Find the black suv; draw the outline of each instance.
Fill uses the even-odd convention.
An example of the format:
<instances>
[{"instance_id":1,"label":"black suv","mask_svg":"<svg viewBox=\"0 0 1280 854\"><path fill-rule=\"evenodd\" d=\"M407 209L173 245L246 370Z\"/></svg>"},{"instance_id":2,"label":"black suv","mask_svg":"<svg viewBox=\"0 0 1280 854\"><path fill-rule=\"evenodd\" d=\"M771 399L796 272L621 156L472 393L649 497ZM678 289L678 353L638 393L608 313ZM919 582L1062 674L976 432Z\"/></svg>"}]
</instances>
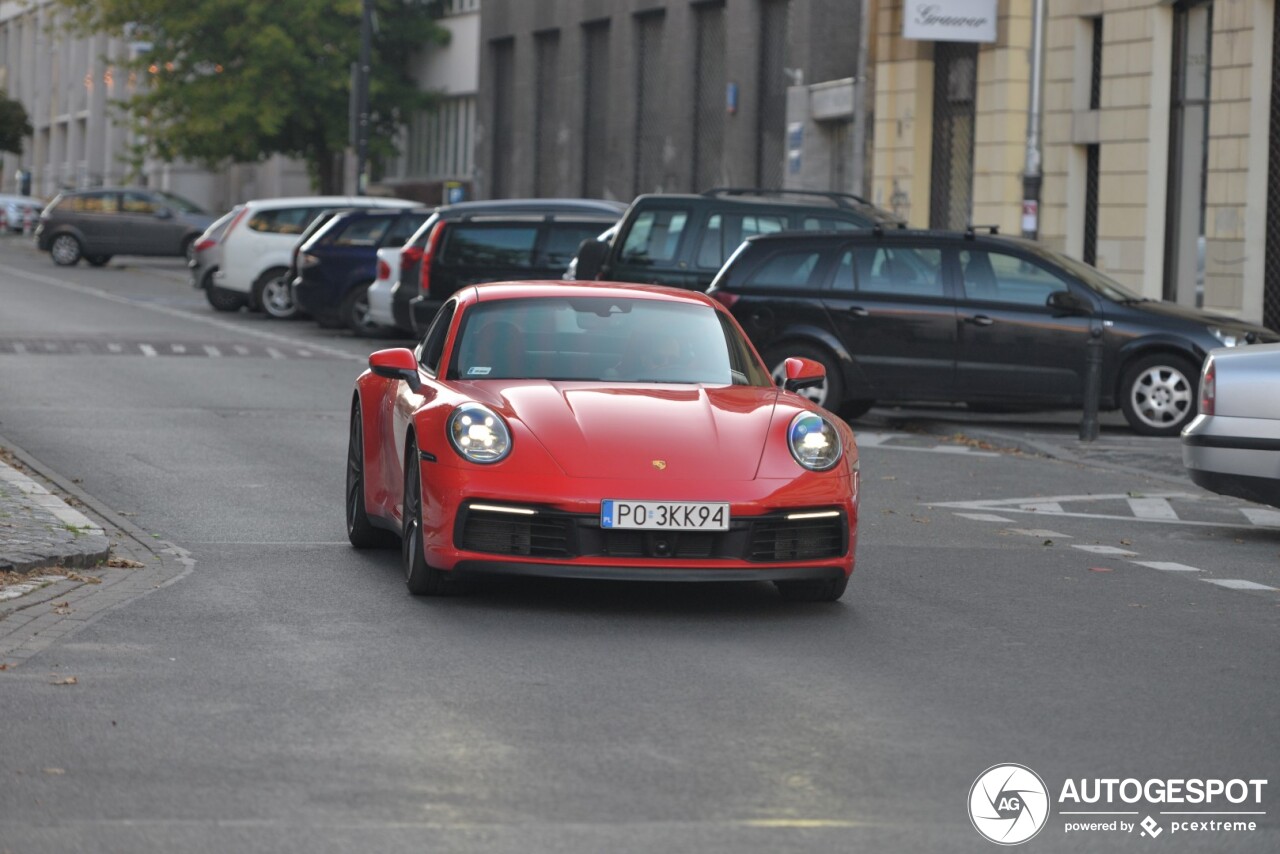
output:
<instances>
[{"instance_id":1,"label":"black suv","mask_svg":"<svg viewBox=\"0 0 1280 854\"><path fill-rule=\"evenodd\" d=\"M823 362L827 373L826 385L810 391L822 405L854 418L876 402L964 402L979 408L1067 408L1081 405L1089 341L1096 337L1101 350L1101 408L1121 410L1136 433L1175 436L1196 412L1199 369L1209 349L1280 340L1280 335L1261 326L1134 294L1092 267L1030 241L974 232L941 232L877 228L858 232L755 237L746 241L727 262L709 293L731 309L776 376L781 376L785 356L800 355Z\"/></svg>"},{"instance_id":2,"label":"black suv","mask_svg":"<svg viewBox=\"0 0 1280 854\"><path fill-rule=\"evenodd\" d=\"M898 220L861 198L842 193L744 188L716 188L700 194L644 194L632 201L610 241L585 240L570 268L572 278L651 283L705 291L725 261L743 240L756 235L792 231L851 230L879 225L896 226Z\"/></svg>"},{"instance_id":3,"label":"black suv","mask_svg":"<svg viewBox=\"0 0 1280 854\"><path fill-rule=\"evenodd\" d=\"M399 281L392 289L392 311L397 327L418 332L426 329L440 305L462 286L490 281L560 279L565 273L575 250L586 237L593 237L616 223L626 207L622 203L585 199L520 199L467 202L441 207L411 236L402 249Z\"/></svg>"}]
</instances>

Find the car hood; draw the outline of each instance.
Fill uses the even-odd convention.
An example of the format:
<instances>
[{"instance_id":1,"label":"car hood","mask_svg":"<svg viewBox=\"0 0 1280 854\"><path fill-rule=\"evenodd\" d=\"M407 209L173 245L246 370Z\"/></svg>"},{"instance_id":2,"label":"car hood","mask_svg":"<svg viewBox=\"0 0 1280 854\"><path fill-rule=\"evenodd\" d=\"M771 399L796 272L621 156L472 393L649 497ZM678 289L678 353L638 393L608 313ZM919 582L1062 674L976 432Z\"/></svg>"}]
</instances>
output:
<instances>
[{"instance_id":1,"label":"car hood","mask_svg":"<svg viewBox=\"0 0 1280 854\"><path fill-rule=\"evenodd\" d=\"M1129 303L1127 307L1137 312L1157 315L1204 326L1214 326L1230 331L1244 333L1253 332L1259 336L1259 340L1276 340L1276 334L1264 327L1231 317L1168 301L1156 300Z\"/></svg>"},{"instance_id":2,"label":"car hood","mask_svg":"<svg viewBox=\"0 0 1280 854\"><path fill-rule=\"evenodd\" d=\"M672 385L632 385L534 380L509 384L495 394L494 406L530 431L568 475L581 478L631 478L659 475L669 479L703 479L752 480L756 475L779 392L772 387Z\"/></svg>"}]
</instances>

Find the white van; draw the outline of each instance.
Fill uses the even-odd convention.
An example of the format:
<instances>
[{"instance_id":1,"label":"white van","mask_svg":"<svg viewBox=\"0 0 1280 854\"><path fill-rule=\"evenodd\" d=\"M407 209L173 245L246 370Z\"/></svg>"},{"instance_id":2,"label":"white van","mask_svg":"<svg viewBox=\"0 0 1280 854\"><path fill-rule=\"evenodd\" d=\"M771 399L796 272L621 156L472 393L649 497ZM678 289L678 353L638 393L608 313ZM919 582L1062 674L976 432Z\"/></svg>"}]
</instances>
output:
<instances>
[{"instance_id":1,"label":"white van","mask_svg":"<svg viewBox=\"0 0 1280 854\"><path fill-rule=\"evenodd\" d=\"M221 262L206 290L209 303L219 311L234 311L245 305L255 310L260 309L262 292L272 279L282 276L290 265L292 251L300 236L313 219L325 210L348 207L418 207L421 203L409 200L364 196L313 196L251 200L246 203L224 233L221 245L222 255Z\"/></svg>"}]
</instances>

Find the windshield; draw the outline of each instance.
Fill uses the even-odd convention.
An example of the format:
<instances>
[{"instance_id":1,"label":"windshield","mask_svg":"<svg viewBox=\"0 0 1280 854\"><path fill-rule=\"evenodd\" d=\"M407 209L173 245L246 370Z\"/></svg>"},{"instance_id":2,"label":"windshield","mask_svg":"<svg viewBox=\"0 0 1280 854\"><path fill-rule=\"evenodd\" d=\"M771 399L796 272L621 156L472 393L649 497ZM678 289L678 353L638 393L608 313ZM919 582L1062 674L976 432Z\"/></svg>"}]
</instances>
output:
<instances>
[{"instance_id":1,"label":"windshield","mask_svg":"<svg viewBox=\"0 0 1280 854\"><path fill-rule=\"evenodd\" d=\"M735 327L710 306L645 299L594 296L579 298L539 298L503 300L476 305L465 314L449 373L450 378L470 380L523 379L633 383L663 383L772 386L771 379Z\"/></svg>"},{"instance_id":2,"label":"windshield","mask_svg":"<svg viewBox=\"0 0 1280 854\"><path fill-rule=\"evenodd\" d=\"M169 207L184 213L197 214L205 214L206 212L199 206L187 199L169 192L163 191L155 191L157 195L161 197Z\"/></svg>"},{"instance_id":3,"label":"windshield","mask_svg":"<svg viewBox=\"0 0 1280 854\"><path fill-rule=\"evenodd\" d=\"M1048 250L1030 241L1017 241L1020 246L1038 256L1064 269L1093 291L1111 300L1119 302L1142 301L1144 298L1109 277L1092 266L1063 254Z\"/></svg>"}]
</instances>

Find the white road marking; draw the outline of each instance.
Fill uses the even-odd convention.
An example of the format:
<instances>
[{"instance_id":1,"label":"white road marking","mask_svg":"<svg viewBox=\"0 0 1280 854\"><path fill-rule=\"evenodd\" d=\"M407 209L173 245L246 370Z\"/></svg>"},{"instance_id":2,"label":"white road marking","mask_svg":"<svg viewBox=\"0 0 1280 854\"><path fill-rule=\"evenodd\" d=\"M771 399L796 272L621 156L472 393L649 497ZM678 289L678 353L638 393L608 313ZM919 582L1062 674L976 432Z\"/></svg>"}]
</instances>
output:
<instances>
[{"instance_id":1,"label":"white road marking","mask_svg":"<svg viewBox=\"0 0 1280 854\"><path fill-rule=\"evenodd\" d=\"M1061 514L1064 512L1061 503L1050 501L1021 504L1020 509L1028 512Z\"/></svg>"},{"instance_id":2,"label":"white road marking","mask_svg":"<svg viewBox=\"0 0 1280 854\"><path fill-rule=\"evenodd\" d=\"M1068 539L1072 536L1045 529L1029 529L1011 528L1010 531L1027 536L1039 538L1053 538Z\"/></svg>"},{"instance_id":3,"label":"white road marking","mask_svg":"<svg viewBox=\"0 0 1280 854\"><path fill-rule=\"evenodd\" d=\"M1175 562L1149 561L1129 561L1134 564L1162 571L1187 572L1201 572L1199 568Z\"/></svg>"},{"instance_id":4,"label":"white road marking","mask_svg":"<svg viewBox=\"0 0 1280 854\"><path fill-rule=\"evenodd\" d=\"M952 502L933 502L934 506L939 506L983 510L987 509L1016 511L1016 509L1032 505L1059 504L1071 502L1113 500L1126 500L1132 496L1126 494L1086 494L1032 497ZM1154 493L1145 497L1169 499L1173 498L1196 499L1201 496L1180 492Z\"/></svg>"},{"instance_id":5,"label":"white road marking","mask_svg":"<svg viewBox=\"0 0 1280 854\"><path fill-rule=\"evenodd\" d=\"M108 343L107 346L108 351L112 353L123 353L123 345L116 343Z\"/></svg>"},{"instance_id":6,"label":"white road marking","mask_svg":"<svg viewBox=\"0 0 1280 854\"><path fill-rule=\"evenodd\" d=\"M1246 580L1230 579L1201 579L1202 581L1229 589L1236 590L1251 590L1276 591L1277 588Z\"/></svg>"},{"instance_id":7,"label":"white road marking","mask_svg":"<svg viewBox=\"0 0 1280 854\"><path fill-rule=\"evenodd\" d=\"M185 354L187 350L186 346L181 344L172 344L171 347L172 352L176 354Z\"/></svg>"},{"instance_id":8,"label":"white road marking","mask_svg":"<svg viewBox=\"0 0 1280 854\"><path fill-rule=\"evenodd\" d=\"M27 349L25 345L19 342L15 342L13 345L15 354L19 355L23 355L27 353Z\"/></svg>"},{"instance_id":9,"label":"white road marking","mask_svg":"<svg viewBox=\"0 0 1280 854\"><path fill-rule=\"evenodd\" d=\"M233 345L233 349L240 355L244 356L249 354L249 348L243 345L236 344L238 345Z\"/></svg>"},{"instance_id":10,"label":"white road marking","mask_svg":"<svg viewBox=\"0 0 1280 854\"><path fill-rule=\"evenodd\" d=\"M1128 501L1136 500L1127 494L1064 495L1058 496L948 502L925 502L929 507L981 511L996 511L1010 513L1034 513L1072 518L1116 520L1134 522L1249 530L1256 531L1260 520L1264 526L1280 526L1280 514L1273 518L1267 510L1241 510L1254 524L1234 523L1223 521L1197 521L1178 518L1162 518L1103 513L1091 513L1062 510L1062 505L1069 502ZM1187 493L1171 492L1145 495L1142 499L1179 499L1191 501L1204 501L1206 496Z\"/></svg>"},{"instance_id":11,"label":"white road marking","mask_svg":"<svg viewBox=\"0 0 1280 854\"><path fill-rule=\"evenodd\" d=\"M1073 544L1072 548L1095 554L1113 555L1120 556L1137 556L1138 553L1122 548L1118 547L1103 545Z\"/></svg>"},{"instance_id":12,"label":"white road marking","mask_svg":"<svg viewBox=\"0 0 1280 854\"><path fill-rule=\"evenodd\" d=\"M859 432L856 436L859 447L863 448L872 447L883 448L888 450L954 454L985 457L1000 457L998 452L978 451L966 446L949 445L943 444L927 447L887 444L890 440L910 437L914 434L905 433Z\"/></svg>"},{"instance_id":13,"label":"white road marking","mask_svg":"<svg viewBox=\"0 0 1280 854\"><path fill-rule=\"evenodd\" d=\"M1128 498L1127 501L1135 517L1147 519L1162 519L1175 520L1179 518L1167 498L1144 498Z\"/></svg>"},{"instance_id":14,"label":"white road marking","mask_svg":"<svg viewBox=\"0 0 1280 854\"><path fill-rule=\"evenodd\" d=\"M882 433L862 432L857 432L856 435L857 444L861 447L870 447L880 445L897 434Z\"/></svg>"},{"instance_id":15,"label":"white road marking","mask_svg":"<svg viewBox=\"0 0 1280 854\"><path fill-rule=\"evenodd\" d=\"M209 357L221 357L222 354L220 349L213 345L204 345L204 350Z\"/></svg>"},{"instance_id":16,"label":"white road marking","mask_svg":"<svg viewBox=\"0 0 1280 854\"><path fill-rule=\"evenodd\" d=\"M994 514L956 512L956 516L976 521L980 521L1006 523L1011 523L1013 520Z\"/></svg>"},{"instance_id":17,"label":"white road marking","mask_svg":"<svg viewBox=\"0 0 1280 854\"><path fill-rule=\"evenodd\" d=\"M1247 517L1254 525L1266 527L1280 527L1280 511L1264 509L1248 508L1241 508L1241 513Z\"/></svg>"},{"instance_id":18,"label":"white road marking","mask_svg":"<svg viewBox=\"0 0 1280 854\"><path fill-rule=\"evenodd\" d=\"M313 357L311 351L304 349L298 349L296 352L299 357L308 358Z\"/></svg>"},{"instance_id":19,"label":"white road marking","mask_svg":"<svg viewBox=\"0 0 1280 854\"><path fill-rule=\"evenodd\" d=\"M157 350L152 346L141 342L138 346L145 357L156 357L158 354Z\"/></svg>"},{"instance_id":20,"label":"white road marking","mask_svg":"<svg viewBox=\"0 0 1280 854\"><path fill-rule=\"evenodd\" d=\"M266 347L265 350L271 359L284 359L284 354L279 350L272 347Z\"/></svg>"}]
</instances>

